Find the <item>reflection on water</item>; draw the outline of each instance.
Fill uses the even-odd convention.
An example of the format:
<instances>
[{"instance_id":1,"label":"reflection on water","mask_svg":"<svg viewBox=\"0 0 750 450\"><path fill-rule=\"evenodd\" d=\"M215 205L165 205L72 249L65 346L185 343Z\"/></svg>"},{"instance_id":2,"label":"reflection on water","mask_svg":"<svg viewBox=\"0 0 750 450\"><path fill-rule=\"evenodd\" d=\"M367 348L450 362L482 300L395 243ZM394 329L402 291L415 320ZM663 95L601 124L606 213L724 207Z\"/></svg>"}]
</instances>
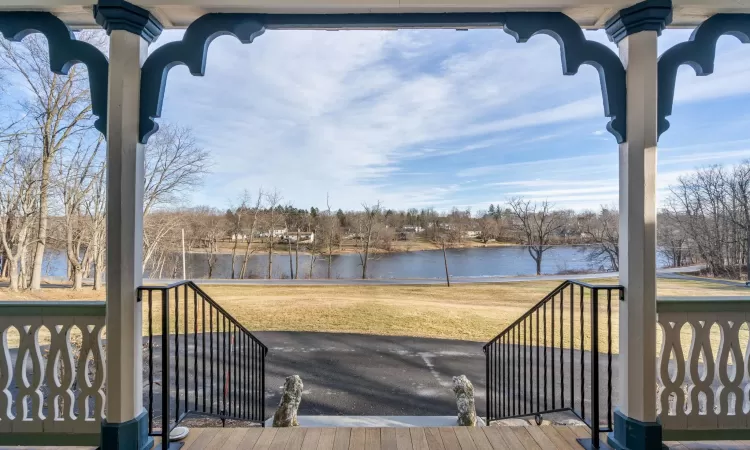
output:
<instances>
[{"instance_id":1,"label":"reflection on water","mask_svg":"<svg viewBox=\"0 0 750 450\"><path fill-rule=\"evenodd\" d=\"M510 246L486 248L447 249L450 276L459 277L476 277L530 275L535 274L535 263L524 246ZM373 254L368 262L368 278L444 278L444 270L442 250ZM560 246L551 248L544 254L542 268L543 274L553 274L568 271L601 270L601 266L587 260L586 246ZM360 278L362 270L360 258L356 253L332 256L332 278ZM187 254L186 262L188 279L206 278L208 271L205 255L200 253ZM48 276L65 277L65 254L61 251L48 251L45 255L45 271ZM276 253L273 257L273 278L290 278L289 255ZM264 278L267 270L267 255L255 255L250 257L248 268L251 278ZM231 278L231 255L218 255L212 278ZM312 265L312 278L325 278L327 274L327 258L318 255ZM310 278L310 255L299 254L299 278ZM242 256L236 256L234 269L238 274L242 261ZM173 272L172 266L163 270L162 277L171 277ZM657 262L661 268L665 265L660 257ZM176 273L182 274L181 263ZM153 275L146 272L146 278ZM297 264L293 259L292 266Z\"/></svg>"}]
</instances>

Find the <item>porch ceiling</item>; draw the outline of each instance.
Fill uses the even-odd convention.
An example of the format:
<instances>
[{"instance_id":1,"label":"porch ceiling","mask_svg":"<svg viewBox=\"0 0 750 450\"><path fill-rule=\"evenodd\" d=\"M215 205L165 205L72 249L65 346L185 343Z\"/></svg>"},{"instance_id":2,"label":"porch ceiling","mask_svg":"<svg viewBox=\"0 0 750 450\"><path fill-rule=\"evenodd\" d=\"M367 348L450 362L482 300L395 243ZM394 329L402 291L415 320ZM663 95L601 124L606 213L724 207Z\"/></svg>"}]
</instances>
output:
<instances>
[{"instance_id":1,"label":"porch ceiling","mask_svg":"<svg viewBox=\"0 0 750 450\"><path fill-rule=\"evenodd\" d=\"M601 0L597 1L583 0L129 0L135 4L147 8L168 28L184 28L201 15L213 12L272 13L342 13L451 12L504 11L561 11L577 21L582 27L592 29L601 28L607 19L620 9L635 4L638 0ZM1 0L0 10L32 10L52 12L72 27L96 27L92 15L92 7L96 0ZM750 0L673 0L674 10L672 27L694 27L710 16L717 13L750 13Z\"/></svg>"}]
</instances>

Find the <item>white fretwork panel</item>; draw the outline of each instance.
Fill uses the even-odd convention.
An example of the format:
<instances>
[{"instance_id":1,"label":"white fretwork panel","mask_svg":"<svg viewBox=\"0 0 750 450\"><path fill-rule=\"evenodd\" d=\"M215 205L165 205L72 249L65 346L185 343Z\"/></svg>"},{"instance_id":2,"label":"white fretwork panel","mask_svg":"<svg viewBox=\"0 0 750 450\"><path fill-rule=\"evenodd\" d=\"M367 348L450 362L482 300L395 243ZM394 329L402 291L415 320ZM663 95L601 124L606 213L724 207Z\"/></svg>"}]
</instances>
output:
<instances>
[{"instance_id":1,"label":"white fretwork panel","mask_svg":"<svg viewBox=\"0 0 750 450\"><path fill-rule=\"evenodd\" d=\"M748 330L747 323L750 319L750 313L740 312L662 312L657 316L662 338L657 369L657 411L664 429L683 430L740 429L750 428L750 378L748 374ZM689 342L688 351L682 345Z\"/></svg>"},{"instance_id":2,"label":"white fretwork panel","mask_svg":"<svg viewBox=\"0 0 750 450\"><path fill-rule=\"evenodd\" d=\"M63 316L6 316L0 318L0 329L2 333L2 351L0 355L0 432L42 433L46 432L65 433L99 433L104 415L105 402L104 383L105 365L102 334L105 324L105 316Z\"/></svg>"}]
</instances>

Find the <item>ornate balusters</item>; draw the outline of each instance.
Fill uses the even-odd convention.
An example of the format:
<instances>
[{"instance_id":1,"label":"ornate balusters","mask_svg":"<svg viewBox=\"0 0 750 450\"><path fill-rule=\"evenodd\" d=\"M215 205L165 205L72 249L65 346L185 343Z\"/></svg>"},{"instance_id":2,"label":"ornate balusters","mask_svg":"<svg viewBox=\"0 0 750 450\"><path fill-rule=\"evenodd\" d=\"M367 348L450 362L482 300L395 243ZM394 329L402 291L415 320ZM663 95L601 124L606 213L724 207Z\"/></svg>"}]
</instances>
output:
<instances>
[{"instance_id":1,"label":"ornate balusters","mask_svg":"<svg viewBox=\"0 0 750 450\"><path fill-rule=\"evenodd\" d=\"M712 299L696 298L664 298L657 302L658 320L661 330L662 342L658 366L658 412L665 431L671 431L675 437L678 432L704 430L750 430L750 407L748 396L749 385L748 362L750 344L746 324L750 319L750 297L717 297ZM688 340L691 345L686 358L683 349L683 340Z\"/></svg>"},{"instance_id":2,"label":"ornate balusters","mask_svg":"<svg viewBox=\"0 0 750 450\"><path fill-rule=\"evenodd\" d=\"M101 302L0 302L0 331L2 335L0 358L0 433L29 433L33 434L60 433L80 435L82 442L97 442L104 416L104 354L102 342L102 333L105 323L105 304ZM80 334L81 340L80 352L75 349L73 334ZM89 375L91 369L94 377Z\"/></svg>"}]
</instances>

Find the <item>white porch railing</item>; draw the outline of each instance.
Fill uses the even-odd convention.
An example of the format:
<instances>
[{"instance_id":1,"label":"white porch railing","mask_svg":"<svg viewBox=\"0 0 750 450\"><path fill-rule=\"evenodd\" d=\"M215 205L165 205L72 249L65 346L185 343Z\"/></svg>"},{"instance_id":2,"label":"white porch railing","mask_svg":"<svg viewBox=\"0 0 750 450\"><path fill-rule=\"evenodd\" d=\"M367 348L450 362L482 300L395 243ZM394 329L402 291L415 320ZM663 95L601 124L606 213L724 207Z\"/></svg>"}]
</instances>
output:
<instances>
[{"instance_id":1,"label":"white porch railing","mask_svg":"<svg viewBox=\"0 0 750 450\"><path fill-rule=\"evenodd\" d=\"M748 323L750 319L750 297L674 298L659 298L657 305L658 321L661 331L661 346L657 368L657 410L662 425L665 440L682 440L747 439L750 435L750 375L748 369L750 350L748 343Z\"/></svg>"},{"instance_id":2,"label":"white porch railing","mask_svg":"<svg viewBox=\"0 0 750 450\"><path fill-rule=\"evenodd\" d=\"M0 355L0 445L98 445L105 405L104 381L105 365L102 335L105 324L105 302L34 302L0 302L0 329L2 333L2 351Z\"/></svg>"}]
</instances>

